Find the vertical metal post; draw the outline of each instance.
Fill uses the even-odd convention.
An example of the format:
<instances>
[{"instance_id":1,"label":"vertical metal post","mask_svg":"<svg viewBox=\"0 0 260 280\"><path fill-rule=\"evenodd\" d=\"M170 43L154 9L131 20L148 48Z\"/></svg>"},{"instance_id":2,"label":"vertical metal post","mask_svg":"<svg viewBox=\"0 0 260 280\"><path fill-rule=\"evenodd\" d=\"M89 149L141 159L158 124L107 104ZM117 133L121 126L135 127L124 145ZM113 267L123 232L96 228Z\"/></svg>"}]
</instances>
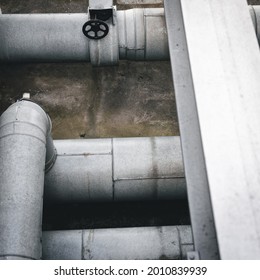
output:
<instances>
[{"instance_id":1,"label":"vertical metal post","mask_svg":"<svg viewBox=\"0 0 260 280\"><path fill-rule=\"evenodd\" d=\"M190 67L189 58L182 15L181 5L179 0L164 0L170 55L172 72L174 83L179 122L183 155L185 173L191 220L195 250L199 252L201 259L218 259L218 249L213 216L208 186L208 182L201 140L199 122L196 106L192 77ZM194 10L195 14L198 11Z\"/></svg>"},{"instance_id":2,"label":"vertical metal post","mask_svg":"<svg viewBox=\"0 0 260 280\"><path fill-rule=\"evenodd\" d=\"M201 0L196 1L181 0L183 16L188 48L196 102L210 192L221 259L260 259L260 253L260 109L260 97L259 93L260 87L260 58L259 49L246 0L211 0L207 1Z\"/></svg>"}]
</instances>

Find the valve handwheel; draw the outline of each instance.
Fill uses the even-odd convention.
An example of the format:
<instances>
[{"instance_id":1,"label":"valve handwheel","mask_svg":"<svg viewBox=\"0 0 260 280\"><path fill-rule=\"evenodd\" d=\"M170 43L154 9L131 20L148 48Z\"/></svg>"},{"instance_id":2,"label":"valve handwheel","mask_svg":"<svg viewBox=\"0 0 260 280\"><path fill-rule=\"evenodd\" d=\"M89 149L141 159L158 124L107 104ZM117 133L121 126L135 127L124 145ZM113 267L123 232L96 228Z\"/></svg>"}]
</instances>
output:
<instances>
[{"instance_id":1,"label":"valve handwheel","mask_svg":"<svg viewBox=\"0 0 260 280\"><path fill-rule=\"evenodd\" d=\"M90 20L85 23L82 28L83 33L87 38L96 40L104 38L108 33L109 32L109 28L107 24L104 22L100 20L96 20L96 19L94 20Z\"/></svg>"}]
</instances>

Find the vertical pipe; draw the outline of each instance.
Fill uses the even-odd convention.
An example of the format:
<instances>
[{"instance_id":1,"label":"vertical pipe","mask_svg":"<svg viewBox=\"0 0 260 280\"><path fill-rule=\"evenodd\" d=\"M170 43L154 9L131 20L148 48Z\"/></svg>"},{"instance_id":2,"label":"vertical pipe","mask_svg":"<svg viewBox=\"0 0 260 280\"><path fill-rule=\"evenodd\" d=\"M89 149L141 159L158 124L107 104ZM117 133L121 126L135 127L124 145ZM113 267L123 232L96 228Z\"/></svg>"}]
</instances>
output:
<instances>
[{"instance_id":1,"label":"vertical pipe","mask_svg":"<svg viewBox=\"0 0 260 280\"><path fill-rule=\"evenodd\" d=\"M0 119L0 259L40 259L42 250L41 247L43 194L45 161L46 153L46 139L51 127L49 118L40 106L30 101L22 100L10 106L2 115Z\"/></svg>"}]
</instances>

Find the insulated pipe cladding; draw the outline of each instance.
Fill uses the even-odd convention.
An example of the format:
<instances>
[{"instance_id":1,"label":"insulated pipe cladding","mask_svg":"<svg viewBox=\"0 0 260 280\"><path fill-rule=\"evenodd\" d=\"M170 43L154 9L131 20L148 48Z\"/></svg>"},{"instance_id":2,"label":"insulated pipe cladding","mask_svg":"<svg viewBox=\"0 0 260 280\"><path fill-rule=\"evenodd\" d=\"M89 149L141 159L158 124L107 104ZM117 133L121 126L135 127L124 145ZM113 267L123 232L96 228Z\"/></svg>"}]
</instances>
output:
<instances>
[{"instance_id":1,"label":"insulated pipe cladding","mask_svg":"<svg viewBox=\"0 0 260 280\"><path fill-rule=\"evenodd\" d=\"M59 202L66 203L108 201L129 201L148 200L179 199L186 199L186 186L180 141L179 137L140 137L134 138L96 139L62 140L55 140L54 143L57 150L57 159L53 167L45 176L45 190L44 197L46 202L51 202L55 203Z\"/></svg>"},{"instance_id":2,"label":"insulated pipe cladding","mask_svg":"<svg viewBox=\"0 0 260 280\"><path fill-rule=\"evenodd\" d=\"M42 227L43 186L44 188L44 168L49 169L55 160L55 153L50 134L51 124L49 118L40 106L28 100L21 100L8 108L2 115L0 119L0 259L40 259L42 252L41 245ZM47 159L47 167L44 166ZM46 152L46 144L48 152Z\"/></svg>"},{"instance_id":3,"label":"insulated pipe cladding","mask_svg":"<svg viewBox=\"0 0 260 280\"><path fill-rule=\"evenodd\" d=\"M190 226L164 226L162 227L150 227L128 228L94 229L84 230L54 231L49 231L43 232L43 259L48 260L137 260L182 259L186 259L188 252L194 251L192 234Z\"/></svg>"},{"instance_id":4,"label":"insulated pipe cladding","mask_svg":"<svg viewBox=\"0 0 260 280\"><path fill-rule=\"evenodd\" d=\"M85 22L89 20L89 14L4 14L0 15L0 61L33 61L44 62L48 61L52 62L63 61L90 61L94 65L113 65L118 63L118 59L141 60L169 60L168 40L163 8L151 8L149 9L133 9L122 11L114 11L113 20L109 20L107 23L110 29L109 33L105 38L98 40L92 40L85 37L82 31L82 27ZM260 10L259 6L249 6L249 9L258 39L260 41Z\"/></svg>"},{"instance_id":5,"label":"insulated pipe cladding","mask_svg":"<svg viewBox=\"0 0 260 280\"><path fill-rule=\"evenodd\" d=\"M102 65L117 64L119 55L121 59L142 60L160 60L169 58L166 30L164 19L163 9L133 9L125 11L117 11L117 29L112 31L104 38L100 40L90 40L82 33L82 26L89 19L87 14L4 14L0 15L0 61L39 61L37 62L50 61L54 62L61 61L90 61L95 65Z\"/></svg>"}]
</instances>

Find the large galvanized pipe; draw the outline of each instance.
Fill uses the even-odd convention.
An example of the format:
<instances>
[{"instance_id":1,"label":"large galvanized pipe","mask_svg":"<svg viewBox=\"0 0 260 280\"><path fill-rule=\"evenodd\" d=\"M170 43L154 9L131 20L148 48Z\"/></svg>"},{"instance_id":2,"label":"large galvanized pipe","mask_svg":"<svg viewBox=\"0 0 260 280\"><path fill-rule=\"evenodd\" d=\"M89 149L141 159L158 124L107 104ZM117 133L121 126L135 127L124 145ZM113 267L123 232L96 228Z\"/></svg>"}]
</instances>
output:
<instances>
[{"instance_id":1,"label":"large galvanized pipe","mask_svg":"<svg viewBox=\"0 0 260 280\"><path fill-rule=\"evenodd\" d=\"M0 61L36 61L38 62L49 61L53 62L58 61L90 61L89 50L89 42L82 32L82 26L88 19L87 14L4 14L0 15L0 39L1 43L0 50Z\"/></svg>"},{"instance_id":2,"label":"large galvanized pipe","mask_svg":"<svg viewBox=\"0 0 260 280\"><path fill-rule=\"evenodd\" d=\"M0 61L35 61L39 62L44 61L88 61L92 60L90 56L90 41L82 32L82 27L88 19L88 14L4 14L0 15ZM124 11L117 11L119 45L111 46L113 44L108 44L104 50L102 47L102 40L95 46L96 51L93 50L93 57L97 52L98 47L109 55L108 48L116 48L120 55L120 59L143 60L160 60L169 58L166 30L164 19L163 9L155 9L135 9ZM93 60L97 60L96 56Z\"/></svg>"},{"instance_id":3,"label":"large galvanized pipe","mask_svg":"<svg viewBox=\"0 0 260 280\"><path fill-rule=\"evenodd\" d=\"M140 137L138 138L128 138L73 140L56 140L54 143L57 149L57 159L55 164L51 170L45 175L45 200L51 202L61 202L65 203L78 202L117 201L158 200L169 199L182 199L186 198L186 187L180 142L179 137Z\"/></svg>"},{"instance_id":4,"label":"large galvanized pipe","mask_svg":"<svg viewBox=\"0 0 260 280\"><path fill-rule=\"evenodd\" d=\"M192 235L190 226L164 226L162 227L119 228L109 229L81 230L59 231L49 231L43 232L43 259L48 260L145 260L174 259L186 259L187 252L190 252L194 250Z\"/></svg>"},{"instance_id":5,"label":"large galvanized pipe","mask_svg":"<svg viewBox=\"0 0 260 280\"><path fill-rule=\"evenodd\" d=\"M168 60L169 58L168 42L167 33L163 8L151 8L142 9L131 9L123 11L118 11L117 15L118 19L119 45L119 55L120 59L135 60L146 60L150 61L155 60Z\"/></svg>"},{"instance_id":6,"label":"large galvanized pipe","mask_svg":"<svg viewBox=\"0 0 260 280\"><path fill-rule=\"evenodd\" d=\"M51 133L52 129L52 124L51 120L48 115L47 116L49 120L50 127L46 138L46 150L45 167L45 173L47 173L53 166L56 160L57 156L57 151L54 145L53 140Z\"/></svg>"},{"instance_id":7,"label":"large galvanized pipe","mask_svg":"<svg viewBox=\"0 0 260 280\"><path fill-rule=\"evenodd\" d=\"M0 119L0 259L40 259L42 253L41 244L42 228L41 230L43 197L44 177L47 138L50 138L50 130L51 126L49 118L40 106L30 101L22 100L9 107L2 115ZM54 154L54 151L50 151L46 154ZM48 149L53 148L49 144ZM48 164L51 165L51 159Z\"/></svg>"},{"instance_id":8,"label":"large galvanized pipe","mask_svg":"<svg viewBox=\"0 0 260 280\"><path fill-rule=\"evenodd\" d=\"M139 60L169 60L169 55L167 33L163 8L152 8L148 9L132 9L124 11L117 11L116 14L118 33L113 28L113 34L107 35L112 38L106 37L96 42L91 41L82 34L82 26L89 18L88 14L4 14L0 15L0 61L35 61L39 62L76 61L90 61L95 65L103 65L116 64L119 57L114 54L118 51L120 59ZM250 13L252 18L258 39L260 40L260 10L259 6L249 6Z\"/></svg>"}]
</instances>

